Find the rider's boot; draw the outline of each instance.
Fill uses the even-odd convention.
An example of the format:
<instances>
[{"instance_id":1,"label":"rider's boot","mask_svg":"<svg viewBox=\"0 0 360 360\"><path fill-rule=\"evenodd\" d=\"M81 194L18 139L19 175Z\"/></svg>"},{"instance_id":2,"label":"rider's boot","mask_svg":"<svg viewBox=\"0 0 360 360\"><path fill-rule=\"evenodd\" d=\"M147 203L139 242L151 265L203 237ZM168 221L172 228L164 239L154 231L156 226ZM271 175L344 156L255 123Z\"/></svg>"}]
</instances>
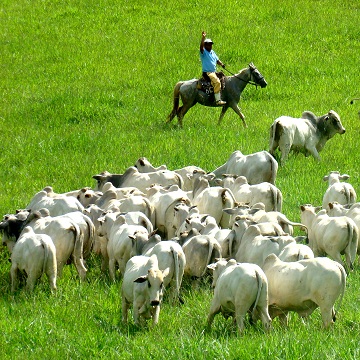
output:
<instances>
[{"instance_id":1,"label":"rider's boot","mask_svg":"<svg viewBox=\"0 0 360 360\"><path fill-rule=\"evenodd\" d=\"M215 95L215 97L216 105L221 106L225 105L226 103L225 101L221 100L220 96L220 92L218 93L213 94Z\"/></svg>"}]
</instances>

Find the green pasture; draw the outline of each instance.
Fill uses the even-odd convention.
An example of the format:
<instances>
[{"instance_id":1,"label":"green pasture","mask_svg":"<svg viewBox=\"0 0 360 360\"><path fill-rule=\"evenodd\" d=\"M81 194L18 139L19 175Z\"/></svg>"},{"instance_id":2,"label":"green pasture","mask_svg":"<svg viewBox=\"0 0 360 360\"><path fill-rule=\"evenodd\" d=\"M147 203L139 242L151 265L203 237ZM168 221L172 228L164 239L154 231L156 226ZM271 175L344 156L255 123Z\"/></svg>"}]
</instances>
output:
<instances>
[{"instance_id":1,"label":"green pasture","mask_svg":"<svg viewBox=\"0 0 360 360\"><path fill-rule=\"evenodd\" d=\"M143 155L155 165L166 164L170 170L194 164L209 172L224 163L235 149L247 154L268 149L269 128L274 119L282 115L298 117L307 109L320 116L332 109L339 114L347 133L332 138L320 154L322 160L319 164L312 158L292 155L284 167L279 168L276 184L284 194L283 212L294 221L300 221L299 205L306 203L320 204L327 185L321 178L333 169L349 174L352 185L360 193L360 167L358 142L360 126L360 101L350 106L350 99L359 97L360 3L356 0L201 1L193 0L164 1L62 0L3 0L0 5L0 101L1 154L0 159L1 191L0 216L25 207L36 192L50 184L57 193L96 185L91 176L105 170L120 174ZM58 283L58 294L51 296L45 277L30 296L21 290L12 295L10 291L8 252L3 248L0 252L0 359L9 359L342 359L358 359L360 329L359 300L360 278L358 264L349 277L345 297L333 329L322 330L319 310L304 324L293 314L288 330L281 328L277 319L273 323L273 331L265 335L260 326L250 329L240 338L230 320L217 316L210 333L203 332L212 294L206 282L196 291L184 282L184 305L172 307L165 301L157 328L136 329L132 323L121 325L120 282L113 284L100 270L100 260L92 257L88 263L88 281L80 285L73 267L67 267ZM214 49L231 72L237 72L253 61L268 82L267 88L261 89L248 85L243 92L240 106L248 124L247 130L233 110L228 110L221 125L217 126L220 109L195 106L185 116L183 130L178 127L175 118L171 124L164 123L172 108L173 88L177 81L200 77L199 43L204 29L214 42Z\"/></svg>"}]
</instances>

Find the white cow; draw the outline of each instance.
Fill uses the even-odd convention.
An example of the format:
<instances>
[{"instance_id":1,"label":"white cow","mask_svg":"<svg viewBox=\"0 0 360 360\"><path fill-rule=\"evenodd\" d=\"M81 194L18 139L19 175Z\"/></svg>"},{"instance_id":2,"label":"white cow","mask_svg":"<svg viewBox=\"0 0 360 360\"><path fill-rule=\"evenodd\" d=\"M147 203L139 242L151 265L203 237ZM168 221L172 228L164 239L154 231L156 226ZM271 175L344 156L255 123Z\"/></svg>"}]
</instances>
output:
<instances>
[{"instance_id":1,"label":"white cow","mask_svg":"<svg viewBox=\"0 0 360 360\"><path fill-rule=\"evenodd\" d=\"M147 237L146 234L138 232L129 237L132 239L133 246L132 251L132 256L141 255L151 256L155 254L157 256L159 269L168 273L164 278L164 286L170 290L170 302L175 303L178 299L181 303L180 290L186 262L186 258L182 248L177 242L169 240L167 241L161 241L161 238L157 235L149 234Z\"/></svg>"},{"instance_id":2,"label":"white cow","mask_svg":"<svg viewBox=\"0 0 360 360\"><path fill-rule=\"evenodd\" d=\"M234 151L230 156L227 162L212 172L219 178L224 174L233 174L243 176L245 176L249 184L256 184L264 182L270 182L271 184L275 184L276 177L278 169L278 163L272 155L266 151L257 152L249 155L244 155L239 151Z\"/></svg>"},{"instance_id":3,"label":"white cow","mask_svg":"<svg viewBox=\"0 0 360 360\"><path fill-rule=\"evenodd\" d=\"M284 232L290 235L293 235L293 227L298 226L306 230L306 226L304 224L291 221L282 213L278 211L273 211L265 212L265 205L262 203L256 203L251 208L247 205L243 204L239 204L235 207L231 209L224 209L224 211L231 215L230 222L231 227L237 219L238 215L247 217L257 223L268 222L275 222L279 224L282 228Z\"/></svg>"},{"instance_id":4,"label":"white cow","mask_svg":"<svg viewBox=\"0 0 360 360\"><path fill-rule=\"evenodd\" d=\"M253 263L259 265L261 268L264 262L264 261L268 255L273 253L277 255L281 252L284 247L291 243L295 243L295 239L291 236L287 235L277 236L270 236L262 235L260 229L255 225L250 225L246 230L242 238L237 252L235 256L236 261L241 262Z\"/></svg>"},{"instance_id":5,"label":"white cow","mask_svg":"<svg viewBox=\"0 0 360 360\"><path fill-rule=\"evenodd\" d=\"M126 265L121 291L122 293L122 322L127 323L128 310L131 303L133 306L133 317L135 325L140 325L140 317L147 319L152 318L153 325L157 324L159 319L160 307L162 300L164 287L163 283L168 271L163 272L159 269L156 254L150 257L146 256L135 256L130 259Z\"/></svg>"},{"instance_id":6,"label":"white cow","mask_svg":"<svg viewBox=\"0 0 360 360\"><path fill-rule=\"evenodd\" d=\"M256 227L261 235L281 236L286 235L278 223L272 222L256 223L246 217L242 216L238 216L235 223L233 224L232 229L224 241L228 248L227 251L230 258L235 258L243 237L246 233L246 231L251 231L247 229L251 226L256 226Z\"/></svg>"},{"instance_id":7,"label":"white cow","mask_svg":"<svg viewBox=\"0 0 360 360\"><path fill-rule=\"evenodd\" d=\"M174 170L174 172L180 175L183 180L183 185L182 189L185 191L190 191L193 189L193 185L194 179L192 175L203 174L207 174L204 170L196 166L186 166L186 167ZM135 167L142 173L155 172L153 171L165 170L167 169L166 165L162 165L158 167L154 167L148 160L147 158L143 157L139 158L135 164Z\"/></svg>"},{"instance_id":8,"label":"white cow","mask_svg":"<svg viewBox=\"0 0 360 360\"><path fill-rule=\"evenodd\" d=\"M269 330L271 325L271 319L268 312L268 283L265 275L261 268L254 264L237 264L234 259L229 261L221 260L208 266L209 269L213 270L213 278L214 296L211 305L207 321L208 327L210 327L216 314L221 312L226 319L232 315L235 319L240 333L244 332L244 321L247 313L251 311L252 318L255 322L260 315L265 330Z\"/></svg>"},{"instance_id":9,"label":"white cow","mask_svg":"<svg viewBox=\"0 0 360 360\"><path fill-rule=\"evenodd\" d=\"M57 265L56 260L56 250L53 242L49 235L41 234L35 234L31 227L25 227L21 235L13 247L11 257L11 269L10 273L11 277L11 289L13 293L16 289L18 284L18 272L22 270L26 272L27 278L26 287L29 292L33 291L36 281L41 277L44 272L47 275L50 287L52 291L56 290Z\"/></svg>"},{"instance_id":10,"label":"white cow","mask_svg":"<svg viewBox=\"0 0 360 360\"><path fill-rule=\"evenodd\" d=\"M282 203L283 197L281 191L274 185L268 182L263 182L258 184L250 185L245 177L236 175L224 174L222 179L218 179L217 182L222 186L229 189L233 194L237 202L242 203L247 203L250 207L257 203L262 202L265 206L265 211L277 211L281 212L282 208Z\"/></svg>"},{"instance_id":11,"label":"white cow","mask_svg":"<svg viewBox=\"0 0 360 360\"><path fill-rule=\"evenodd\" d=\"M216 258L221 258L221 246L215 239L213 236L205 235L201 235L196 231L191 231L190 233L181 237L179 241L185 254L186 260L186 265L184 271L184 276L191 278L193 281L194 288L198 285L199 281L206 273L208 264L215 262Z\"/></svg>"},{"instance_id":12,"label":"white cow","mask_svg":"<svg viewBox=\"0 0 360 360\"><path fill-rule=\"evenodd\" d=\"M140 173L137 168L133 167L129 167L123 174L111 174L108 172L104 172L100 174L92 176L97 182L97 186L95 190L103 191L103 186L106 182L110 182L116 187L135 187L141 191L146 193L146 189L153 184L158 184L163 186L174 185L178 185L181 189L183 185L183 179L176 173L172 171L168 170L157 171L148 173Z\"/></svg>"},{"instance_id":13,"label":"white cow","mask_svg":"<svg viewBox=\"0 0 360 360\"><path fill-rule=\"evenodd\" d=\"M303 244L295 243L290 243L282 249L278 256L280 260L284 261L285 262L293 262L306 259L310 259L314 258L314 256L313 252L309 246Z\"/></svg>"},{"instance_id":14,"label":"white cow","mask_svg":"<svg viewBox=\"0 0 360 360\"><path fill-rule=\"evenodd\" d=\"M355 190L352 185L346 182L340 182L340 180L347 180L351 177L346 174L340 175L339 171L331 171L329 175L324 176L323 180L328 182L328 187L323 197L323 201L322 206L323 208L328 210L328 204L331 202L336 202L343 205L355 203L356 201L356 194Z\"/></svg>"},{"instance_id":15,"label":"white cow","mask_svg":"<svg viewBox=\"0 0 360 360\"><path fill-rule=\"evenodd\" d=\"M219 186L210 187L208 180L202 177L195 182L192 203L198 207L199 213L208 214L216 219L217 224L222 228L229 228L230 218L231 217L222 210L228 208L233 208L236 203L235 197L230 190Z\"/></svg>"},{"instance_id":16,"label":"white cow","mask_svg":"<svg viewBox=\"0 0 360 360\"><path fill-rule=\"evenodd\" d=\"M65 214L69 212L76 211L83 211L84 208L81 204L75 197L67 196L61 194L55 197L47 194L50 192L51 194L52 189L51 187L47 187L41 191L34 195L30 202L26 208L34 212L39 210L45 208L49 210L51 216L57 216Z\"/></svg>"},{"instance_id":17,"label":"white cow","mask_svg":"<svg viewBox=\"0 0 360 360\"><path fill-rule=\"evenodd\" d=\"M141 225L135 225L126 223L126 219L124 215L120 214L120 215L113 213L106 213L103 217L99 218L100 226L98 230L98 235L104 237L105 243L107 239L106 253L104 255L105 262L108 258L109 274L112 281L116 281L116 265L118 265L121 276L124 274L127 261L131 258L132 242L129 236L133 235L137 232L142 232L148 235L147 229Z\"/></svg>"},{"instance_id":18,"label":"white cow","mask_svg":"<svg viewBox=\"0 0 360 360\"><path fill-rule=\"evenodd\" d=\"M147 196L150 202L154 209L155 215L155 221L154 225L164 237L166 239L170 239L175 236L176 228L175 230L173 222L174 218L174 211L175 207L181 203L183 203L189 206L192 204L186 193L176 185L166 188L157 185L151 187L147 189Z\"/></svg>"},{"instance_id":19,"label":"white cow","mask_svg":"<svg viewBox=\"0 0 360 360\"><path fill-rule=\"evenodd\" d=\"M283 324L287 324L287 315L289 311L296 311L300 316L305 317L309 315L319 306L323 323L325 328L329 327L335 319L335 315L334 304L340 296L340 304L344 294L346 283L346 273L342 265L328 258L318 258L303 260L296 262L282 262L275 254L271 254L266 259L262 268L268 280L269 308L269 312L272 319L278 315Z\"/></svg>"},{"instance_id":20,"label":"white cow","mask_svg":"<svg viewBox=\"0 0 360 360\"><path fill-rule=\"evenodd\" d=\"M325 145L325 143L337 133L341 134L345 134L345 129L341 123L339 115L335 111L331 110L326 114L317 118L311 111L304 111L301 118L294 118L287 116L282 116L276 119L271 126L270 131L270 145L269 152L273 155L278 146L281 152L281 164L284 164L291 149L296 152L303 152L307 156L312 155L316 160L320 161L319 153Z\"/></svg>"},{"instance_id":21,"label":"white cow","mask_svg":"<svg viewBox=\"0 0 360 360\"><path fill-rule=\"evenodd\" d=\"M315 207L308 204L301 206L301 221L307 226L309 231L308 233L309 245L313 251L315 257L328 255L334 260L345 266L340 254L345 254L347 267L347 271L353 268L353 263L355 259L358 245L358 237L359 231L354 221L346 216L338 217L329 217L326 213L325 208L316 214Z\"/></svg>"}]
</instances>

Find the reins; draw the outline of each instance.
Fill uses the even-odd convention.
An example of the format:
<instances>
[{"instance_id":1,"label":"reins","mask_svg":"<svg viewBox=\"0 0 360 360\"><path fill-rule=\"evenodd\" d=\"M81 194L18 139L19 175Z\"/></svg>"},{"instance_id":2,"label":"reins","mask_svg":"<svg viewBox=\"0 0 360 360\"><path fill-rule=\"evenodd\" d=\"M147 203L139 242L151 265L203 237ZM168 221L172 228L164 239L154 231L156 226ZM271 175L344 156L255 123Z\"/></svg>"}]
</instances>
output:
<instances>
[{"instance_id":1,"label":"reins","mask_svg":"<svg viewBox=\"0 0 360 360\"><path fill-rule=\"evenodd\" d=\"M230 74L232 75L239 80L249 84L252 85L256 86L256 87L259 85L254 82L245 80L237 76L237 74L232 73L232 72L225 68L223 69L225 70Z\"/></svg>"}]
</instances>

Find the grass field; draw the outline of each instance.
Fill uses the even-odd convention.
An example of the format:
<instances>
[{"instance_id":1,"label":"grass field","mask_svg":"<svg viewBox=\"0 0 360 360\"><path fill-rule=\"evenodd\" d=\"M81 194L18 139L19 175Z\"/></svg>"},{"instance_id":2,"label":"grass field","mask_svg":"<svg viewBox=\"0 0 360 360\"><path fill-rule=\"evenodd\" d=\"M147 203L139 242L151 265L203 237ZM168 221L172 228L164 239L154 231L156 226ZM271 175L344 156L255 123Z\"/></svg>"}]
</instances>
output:
<instances>
[{"instance_id":1,"label":"grass field","mask_svg":"<svg viewBox=\"0 0 360 360\"><path fill-rule=\"evenodd\" d=\"M360 5L357 0L249 1L163 1L64 0L53 2L46 0L4 0L0 5L1 38L0 99L0 119L2 150L0 173L2 180L0 213L5 214L25 207L36 192L50 184L57 193L96 185L91 176L105 170L119 174L144 155L155 165L166 164L170 170L192 164L211 171L226 161L231 152L237 149L246 154L268 149L268 134L271 123L280 115L300 116L305 109L321 116L333 108L341 117L346 133L329 141L321 154L322 162L302 156L291 156L285 166L279 169L277 183L284 196L284 212L291 220L300 221L299 205L305 203L320 204L326 187L321 178L333 169L348 174L355 189L360 192L358 142L360 123L358 113L360 102L350 105L350 99L359 97ZM211 299L209 285L205 284L196 292L184 284L184 306L172 307L165 302L161 310L159 326L155 329L135 329L131 322L127 327L120 322L120 283L113 284L99 270L99 259L90 259L88 281L80 285L74 270L68 267L58 282L58 295L51 296L44 278L31 296L20 290L14 296L10 293L8 252L4 248L0 253L0 359L103 359L140 359L151 358L174 359L313 359L358 359L360 349L358 341L360 333L359 298L360 278L358 265L349 277L344 300L334 329L322 330L320 313L316 311L305 325L293 315L288 329L283 329L275 319L272 333L264 334L261 328L249 328L243 337L239 337L231 322L217 316L210 334L203 331ZM265 90L249 86L244 90L240 104L249 126L245 130L235 112L228 110L221 126L216 126L220 110L194 106L185 117L183 130L174 123L165 125L165 120L172 107L173 87L177 81L199 77L201 71L198 50L203 29L214 42L214 49L230 71L237 72L253 61L269 84Z\"/></svg>"}]
</instances>

